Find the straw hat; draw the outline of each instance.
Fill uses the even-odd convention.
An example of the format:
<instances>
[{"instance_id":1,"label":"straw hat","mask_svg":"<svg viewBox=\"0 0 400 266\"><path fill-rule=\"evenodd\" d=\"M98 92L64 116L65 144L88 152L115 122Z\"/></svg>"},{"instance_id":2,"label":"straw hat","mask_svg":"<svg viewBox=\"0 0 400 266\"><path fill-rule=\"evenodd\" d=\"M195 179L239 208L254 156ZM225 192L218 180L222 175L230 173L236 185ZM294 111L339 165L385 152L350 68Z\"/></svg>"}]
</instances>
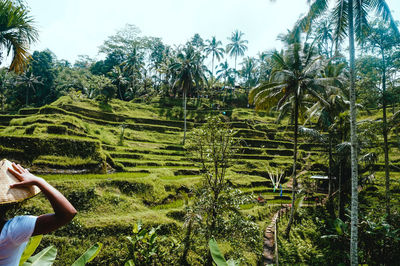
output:
<instances>
[{"instance_id":1,"label":"straw hat","mask_svg":"<svg viewBox=\"0 0 400 266\"><path fill-rule=\"evenodd\" d=\"M38 187L34 186L23 188L10 188L10 185L20 182L15 176L8 171L8 168L12 168L12 163L6 159L0 160L0 205L19 202L34 196L40 192L40 190Z\"/></svg>"}]
</instances>

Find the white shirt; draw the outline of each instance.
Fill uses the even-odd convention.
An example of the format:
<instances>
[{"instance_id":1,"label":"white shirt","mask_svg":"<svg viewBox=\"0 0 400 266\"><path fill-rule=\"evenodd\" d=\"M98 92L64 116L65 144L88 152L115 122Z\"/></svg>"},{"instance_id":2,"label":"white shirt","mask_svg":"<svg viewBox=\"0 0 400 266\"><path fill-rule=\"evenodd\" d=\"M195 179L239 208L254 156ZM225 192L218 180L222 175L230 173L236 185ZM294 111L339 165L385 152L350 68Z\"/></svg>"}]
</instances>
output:
<instances>
[{"instance_id":1,"label":"white shirt","mask_svg":"<svg viewBox=\"0 0 400 266\"><path fill-rule=\"evenodd\" d=\"M0 266L18 266L22 254L25 248L27 243L33 232L35 227L37 217L33 216L17 216L5 223L0 235Z\"/></svg>"}]
</instances>

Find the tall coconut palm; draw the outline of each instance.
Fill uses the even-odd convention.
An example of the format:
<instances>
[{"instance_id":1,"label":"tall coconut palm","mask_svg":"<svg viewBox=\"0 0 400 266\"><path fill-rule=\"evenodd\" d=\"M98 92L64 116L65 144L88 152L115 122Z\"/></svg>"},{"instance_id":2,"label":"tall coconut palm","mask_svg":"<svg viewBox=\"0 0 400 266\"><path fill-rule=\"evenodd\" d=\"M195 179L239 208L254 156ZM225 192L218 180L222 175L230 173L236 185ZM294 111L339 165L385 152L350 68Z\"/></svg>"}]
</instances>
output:
<instances>
[{"instance_id":1,"label":"tall coconut palm","mask_svg":"<svg viewBox=\"0 0 400 266\"><path fill-rule=\"evenodd\" d=\"M330 84L325 86L325 90L322 91L321 95L325 102L316 101L313 106L308 109L309 117L307 121L313 118L317 118L317 123L319 127L328 133L328 141L329 163L328 174L329 180L328 193L328 197L330 197L332 192L332 181L333 163L332 148L334 137L334 132L335 130L334 125L337 118L340 114L348 109L348 101L344 90L347 85L347 78L344 73L345 63L334 64L330 63L327 66L324 72L324 77L331 80Z\"/></svg>"},{"instance_id":2,"label":"tall coconut palm","mask_svg":"<svg viewBox=\"0 0 400 266\"><path fill-rule=\"evenodd\" d=\"M294 206L297 184L296 174L297 162L298 125L300 104L305 96L309 95L324 103L324 99L320 97L318 92L322 90L321 84L323 81L319 75L324 68L320 57L315 57L315 50L307 45L300 45L300 35L297 33L289 45L287 50L282 53L275 52L272 56L272 63L274 67L271 74L270 81L261 84L250 91L249 98L250 103L255 105L256 109L269 110L275 106L279 111L282 107L292 106L292 112L294 120L294 149L292 177L293 182L292 187L292 206ZM286 229L286 236L288 236L293 222L294 208L292 208L288 225Z\"/></svg>"},{"instance_id":3,"label":"tall coconut palm","mask_svg":"<svg viewBox=\"0 0 400 266\"><path fill-rule=\"evenodd\" d=\"M112 82L118 89L118 93L121 100L124 100L124 94L126 94L122 92L122 88L129 83L126 77L124 76L122 71L120 67L115 65L109 74L111 78Z\"/></svg>"},{"instance_id":4,"label":"tall coconut palm","mask_svg":"<svg viewBox=\"0 0 400 266\"><path fill-rule=\"evenodd\" d=\"M381 72L381 82L382 104L382 112L383 126L382 130L384 141L384 150L385 172L385 186L386 208L386 213L389 218L390 212L390 186L389 163L388 132L389 133L388 127L387 116L387 103L388 99L387 90L387 73L390 68L391 60L391 53L393 53L393 48L398 44L400 39L396 37L392 29L390 28L381 21L374 21L368 31L368 36L366 40L369 45L368 46L373 52L377 51L381 57L381 64L380 68Z\"/></svg>"},{"instance_id":5,"label":"tall coconut palm","mask_svg":"<svg viewBox=\"0 0 400 266\"><path fill-rule=\"evenodd\" d=\"M242 66L240 73L245 80L245 84L246 88L250 89L252 87L256 85L258 79L256 71L257 63L256 59L251 57L246 57L241 64Z\"/></svg>"},{"instance_id":6,"label":"tall coconut palm","mask_svg":"<svg viewBox=\"0 0 400 266\"><path fill-rule=\"evenodd\" d=\"M226 60L223 64L222 62L219 66L221 68L216 72L217 76L217 80L219 80L223 79L224 88L223 86L223 88L225 91L223 98L223 102L225 102L225 97L227 93L227 89L228 85L233 86L234 86L234 79L235 81L234 74L235 73L234 69L230 68Z\"/></svg>"},{"instance_id":7,"label":"tall coconut palm","mask_svg":"<svg viewBox=\"0 0 400 266\"><path fill-rule=\"evenodd\" d=\"M356 127L356 108L355 104L356 100L355 85L355 36L359 41L368 27L367 15L371 11L376 11L384 20L389 22L397 35L400 34L398 30L389 8L385 0L335 0L335 7L332 13L332 19L335 23L334 39L338 45L347 35L349 41L350 77L350 125L351 130L350 134L351 148L351 170L352 182L351 189L352 193L351 202L351 226L350 249L350 259L351 265L358 265L358 250L357 246L358 240L358 186L357 142ZM309 12L301 22L302 26L306 29L309 29L310 24L317 18L326 12L329 8L329 0L313 0L311 4Z\"/></svg>"},{"instance_id":8,"label":"tall coconut palm","mask_svg":"<svg viewBox=\"0 0 400 266\"><path fill-rule=\"evenodd\" d=\"M25 105L28 106L29 102L29 92L31 91L32 93L36 92L36 87L37 85L41 85L43 84L40 80L39 82L39 78L34 75L31 71L28 71L23 74L19 76L18 76L16 84L17 85L25 87L26 91L26 100Z\"/></svg>"},{"instance_id":9,"label":"tall coconut palm","mask_svg":"<svg viewBox=\"0 0 400 266\"><path fill-rule=\"evenodd\" d=\"M142 52L138 46L134 46L131 51L128 55L126 60L122 64L124 73L125 72L127 72L130 77L131 81L131 86L130 90L132 91L132 97L134 98L136 95L136 93L138 85L138 81L142 76L142 70L144 66L144 56Z\"/></svg>"},{"instance_id":10,"label":"tall coconut palm","mask_svg":"<svg viewBox=\"0 0 400 266\"><path fill-rule=\"evenodd\" d=\"M224 49L220 47L218 47L222 45L222 43L221 41L217 41L215 36L213 36L211 40L206 40L206 44L207 43L204 49L204 52L205 50L207 56L210 54L212 54L212 78L214 75L214 58L216 57L218 61L219 62L224 56Z\"/></svg>"},{"instance_id":11,"label":"tall coconut palm","mask_svg":"<svg viewBox=\"0 0 400 266\"><path fill-rule=\"evenodd\" d=\"M236 69L237 57L239 56L243 56L245 51L248 49L247 45L248 41L242 39L244 33L238 30L235 30L232 34L230 38L227 39L232 42L226 46L226 52L230 57L234 57L235 59L235 71Z\"/></svg>"},{"instance_id":12,"label":"tall coconut palm","mask_svg":"<svg viewBox=\"0 0 400 266\"><path fill-rule=\"evenodd\" d=\"M173 87L178 86L182 89L184 116L184 135L182 143L185 144L187 127L186 122L186 103L187 93L191 91L193 87L193 83L198 85L206 80L205 74L205 70L203 64L203 58L200 53L196 51L192 45L187 44L187 46L178 53L177 57L177 61L170 65L171 70L175 72L176 76L176 80Z\"/></svg>"},{"instance_id":13,"label":"tall coconut palm","mask_svg":"<svg viewBox=\"0 0 400 266\"><path fill-rule=\"evenodd\" d=\"M30 44L37 40L38 33L35 27L33 18L29 16L29 13L27 9L21 5L14 4L13 1L6 0L0 2L0 50L5 50L8 57L12 53L12 60L9 69L18 73L22 73L28 62L30 56L28 50Z\"/></svg>"}]
</instances>

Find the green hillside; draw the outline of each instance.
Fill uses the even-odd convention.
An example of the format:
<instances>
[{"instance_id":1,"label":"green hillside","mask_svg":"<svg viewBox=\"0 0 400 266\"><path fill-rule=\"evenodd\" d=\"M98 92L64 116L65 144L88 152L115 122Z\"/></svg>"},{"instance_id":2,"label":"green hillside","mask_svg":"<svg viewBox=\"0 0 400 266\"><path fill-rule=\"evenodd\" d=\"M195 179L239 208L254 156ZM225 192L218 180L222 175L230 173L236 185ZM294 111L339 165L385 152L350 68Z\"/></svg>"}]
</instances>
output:
<instances>
[{"instance_id":1,"label":"green hillside","mask_svg":"<svg viewBox=\"0 0 400 266\"><path fill-rule=\"evenodd\" d=\"M137 103L112 100L108 106L101 105L97 102L76 96L65 96L50 105L39 108L23 109L16 115L1 115L0 147L1 157L19 162L34 172L41 175L64 194L78 210L78 215L70 225L44 238L42 245L55 244L58 248L60 265L68 264L94 242L104 242L104 248L95 262L103 265L124 263L128 251L125 236L130 234L134 223L140 220L147 226L160 226L163 235L179 237L183 227L184 211L188 195L190 200L194 188L200 184L202 178L198 161L187 152L182 144L183 132L182 111L174 101L166 102L158 99L148 103ZM275 123L274 114L256 113L251 109L213 110L208 102L203 99L202 104L197 100L188 101L188 130L203 124L209 115L219 115L234 129L240 144L234 165L228 169L227 175L233 187L255 198L260 194L267 200L267 204L249 203L242 206L242 212L251 216L263 230L268 223L275 206L291 202L291 183L289 179L292 168L293 144L291 127ZM299 179L307 181L310 175L327 175L328 163L327 149L324 145L301 138L299 148ZM40 195L26 203L21 212L36 215L52 211L49 203ZM279 191L274 192L268 174L268 169L284 172L283 197L279 196ZM391 151L394 162L398 162L398 148L393 141ZM378 178L383 176L381 158L375 166ZM248 254L248 263L254 263L259 259L256 254ZM392 171L400 172L394 163ZM234 247L225 246L226 253ZM320 196L320 192L313 195Z\"/></svg>"}]
</instances>

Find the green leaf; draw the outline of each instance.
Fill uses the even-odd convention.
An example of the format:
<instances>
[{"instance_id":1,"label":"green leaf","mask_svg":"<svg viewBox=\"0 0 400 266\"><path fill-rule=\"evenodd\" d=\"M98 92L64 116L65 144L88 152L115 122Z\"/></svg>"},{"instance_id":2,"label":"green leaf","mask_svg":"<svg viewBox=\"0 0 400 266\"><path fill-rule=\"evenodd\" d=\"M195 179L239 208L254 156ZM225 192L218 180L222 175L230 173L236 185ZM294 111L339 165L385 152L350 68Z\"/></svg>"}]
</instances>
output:
<instances>
[{"instance_id":1,"label":"green leaf","mask_svg":"<svg viewBox=\"0 0 400 266\"><path fill-rule=\"evenodd\" d=\"M19 266L22 266L35 251L40 243L43 237L43 235L38 235L30 238L24 251L21 257L19 264Z\"/></svg>"},{"instance_id":2,"label":"green leaf","mask_svg":"<svg viewBox=\"0 0 400 266\"><path fill-rule=\"evenodd\" d=\"M96 244L92 246L80 257L71 265L74 266L83 266L87 263L91 261L97 256L100 251L102 247L102 243L96 243Z\"/></svg>"},{"instance_id":3,"label":"green leaf","mask_svg":"<svg viewBox=\"0 0 400 266\"><path fill-rule=\"evenodd\" d=\"M338 235L344 235L346 228L346 224L340 219L338 218L334 220L334 226L336 230Z\"/></svg>"},{"instance_id":4,"label":"green leaf","mask_svg":"<svg viewBox=\"0 0 400 266\"><path fill-rule=\"evenodd\" d=\"M135 266L134 262L132 261L134 260L130 260L128 261L123 265L126 266Z\"/></svg>"},{"instance_id":5,"label":"green leaf","mask_svg":"<svg viewBox=\"0 0 400 266\"><path fill-rule=\"evenodd\" d=\"M211 253L213 259L217 266L228 266L228 264L225 259L219 248L217 243L214 238L213 238L209 240L209 246Z\"/></svg>"},{"instance_id":6,"label":"green leaf","mask_svg":"<svg viewBox=\"0 0 400 266\"><path fill-rule=\"evenodd\" d=\"M227 262L227 265L230 266L239 266L240 264L238 260L229 259Z\"/></svg>"},{"instance_id":7,"label":"green leaf","mask_svg":"<svg viewBox=\"0 0 400 266\"><path fill-rule=\"evenodd\" d=\"M57 249L53 246L49 246L34 256L30 257L23 265L24 266L33 266L31 265L38 266L51 266L53 263L56 257L57 253Z\"/></svg>"},{"instance_id":8,"label":"green leaf","mask_svg":"<svg viewBox=\"0 0 400 266\"><path fill-rule=\"evenodd\" d=\"M142 228L142 223L140 219L135 225L134 223L133 232L135 234L137 234Z\"/></svg>"}]
</instances>

